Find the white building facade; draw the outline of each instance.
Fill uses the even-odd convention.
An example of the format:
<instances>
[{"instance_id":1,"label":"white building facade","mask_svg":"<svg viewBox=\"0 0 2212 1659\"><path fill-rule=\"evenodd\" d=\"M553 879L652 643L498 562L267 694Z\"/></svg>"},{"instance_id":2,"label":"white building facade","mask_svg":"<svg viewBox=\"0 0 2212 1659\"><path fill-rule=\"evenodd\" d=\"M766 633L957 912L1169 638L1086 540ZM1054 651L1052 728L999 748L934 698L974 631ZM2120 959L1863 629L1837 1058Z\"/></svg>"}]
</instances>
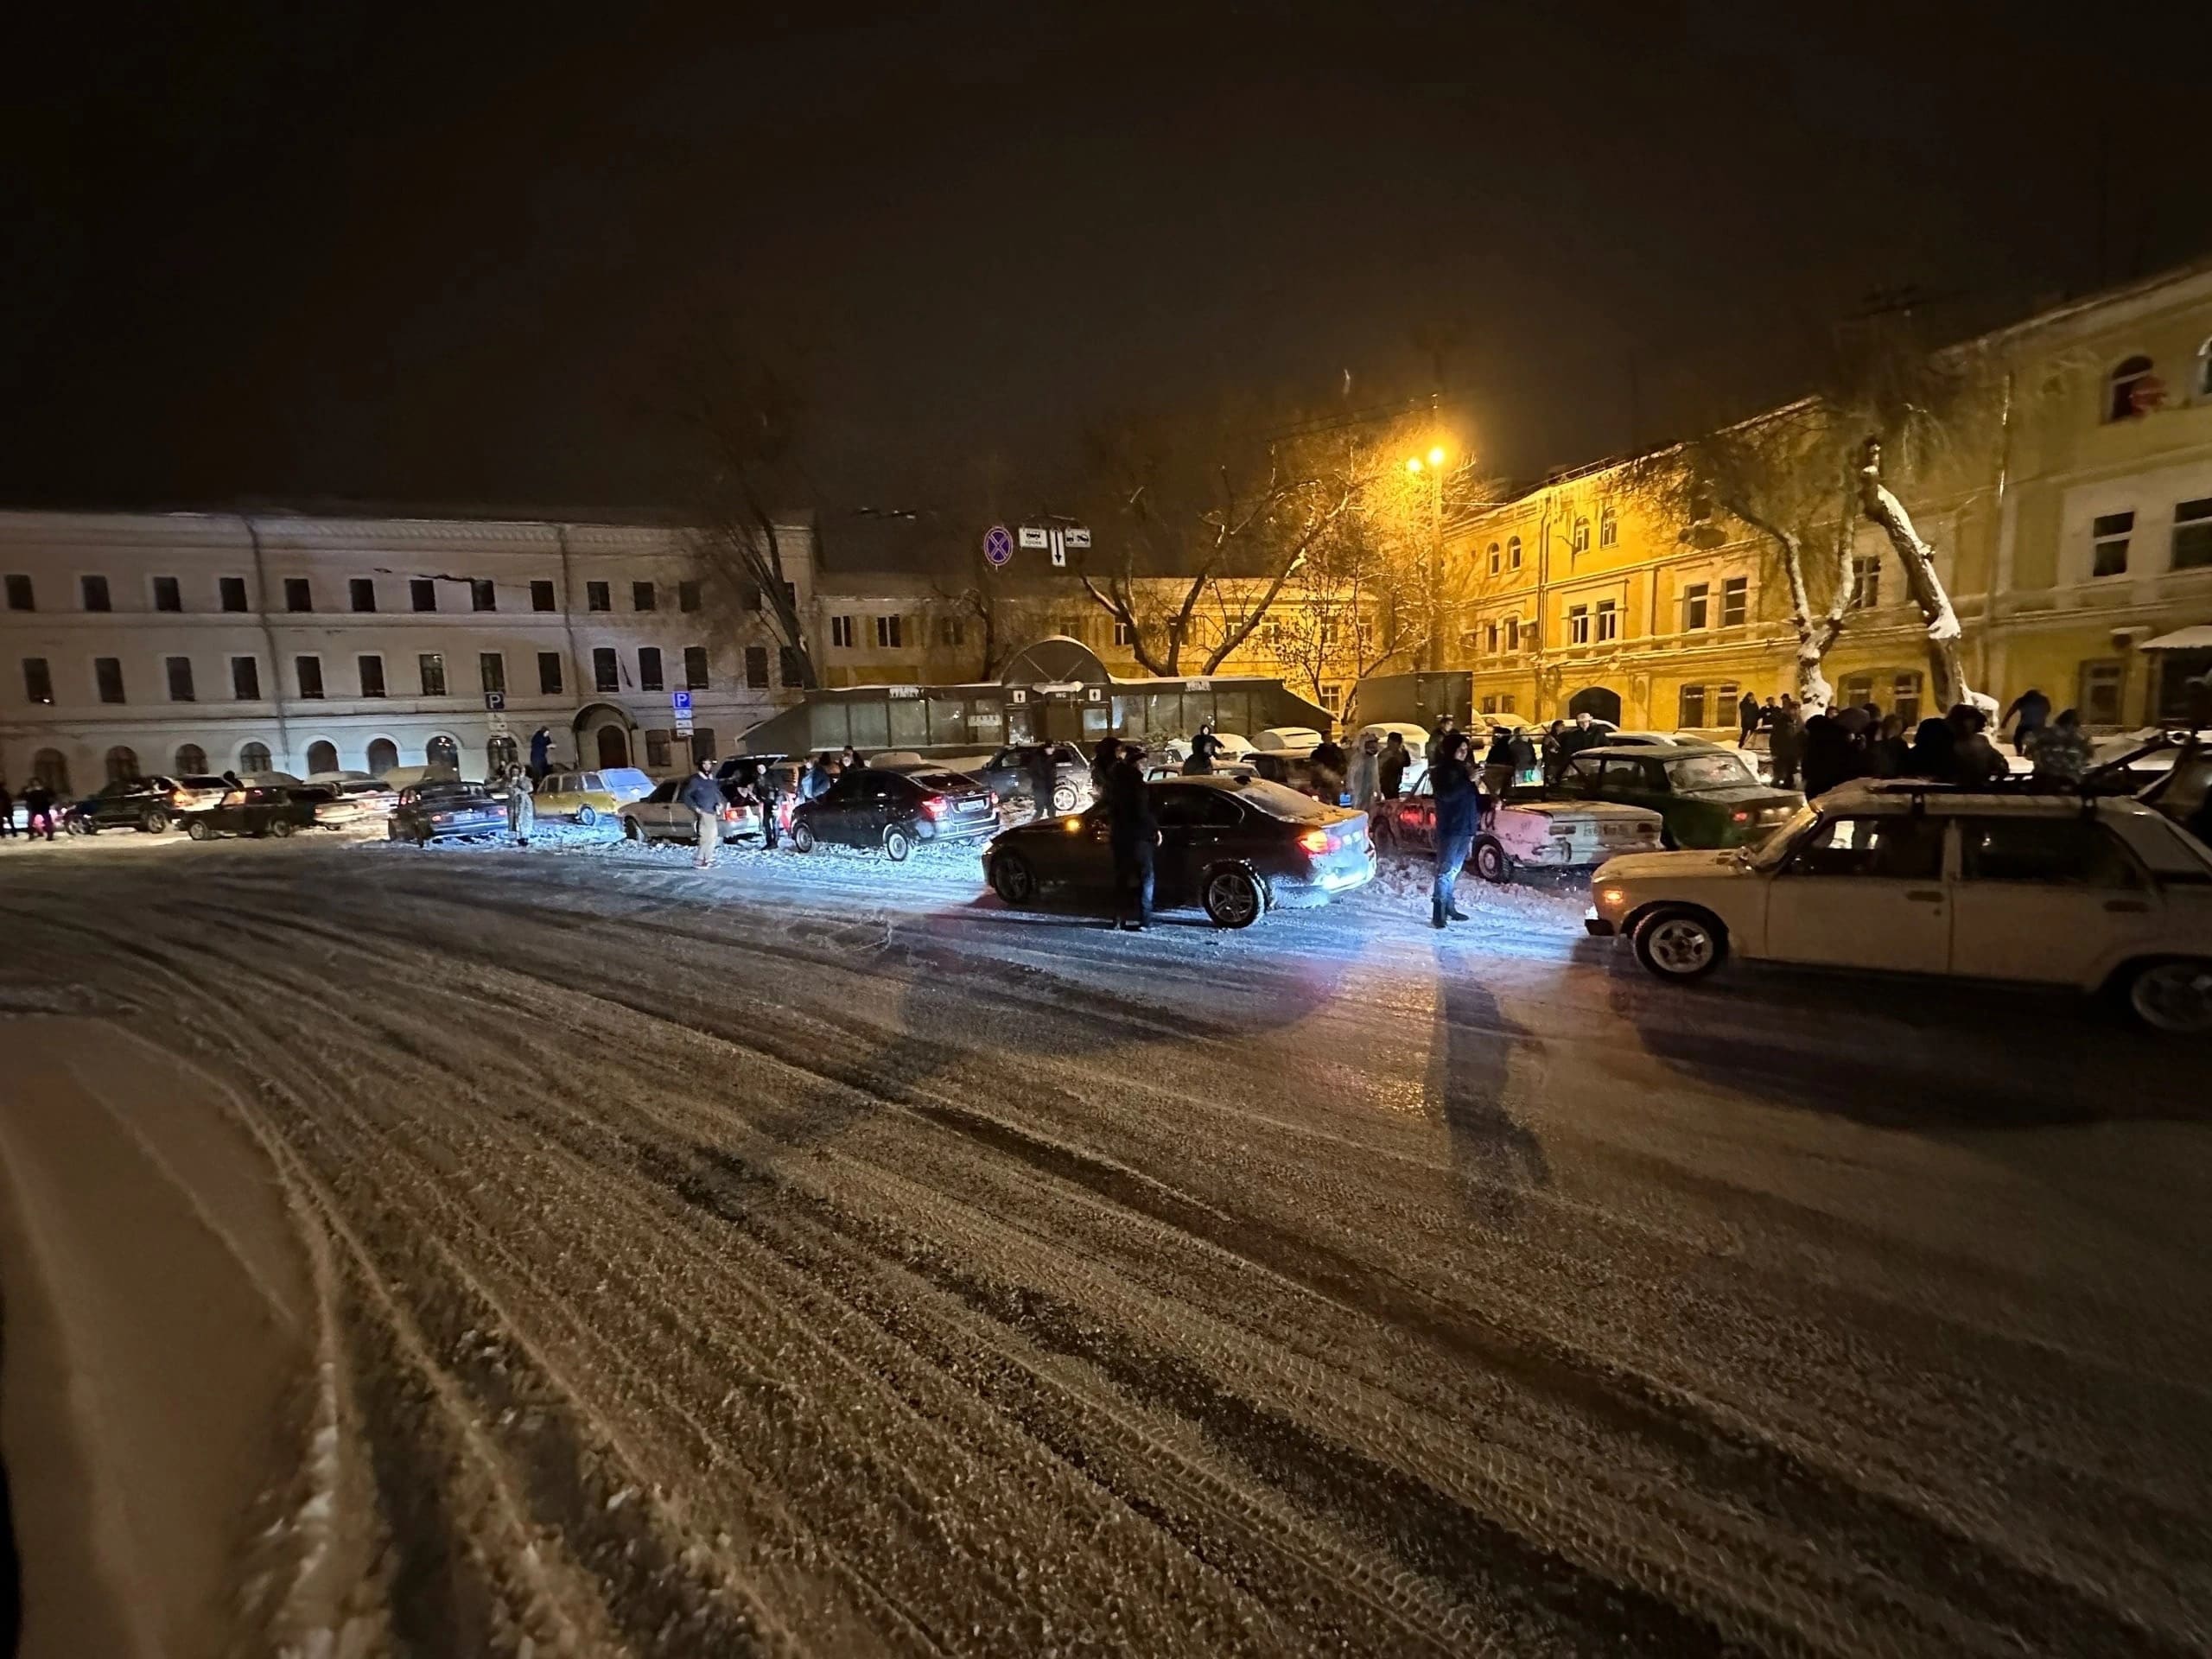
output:
<instances>
[{"instance_id":1,"label":"white building facade","mask_svg":"<svg viewBox=\"0 0 2212 1659\"><path fill-rule=\"evenodd\" d=\"M672 771L798 698L796 669L741 584L702 567L684 530L670 524L385 517L0 512L0 778L16 791L35 776L66 794L86 794L119 775L210 772L391 770L444 763L473 778L527 753L531 733L548 728L555 761ZM804 613L810 609L816 559L810 525L779 526L778 547ZM691 698L693 738L677 735L672 693Z\"/></svg>"}]
</instances>

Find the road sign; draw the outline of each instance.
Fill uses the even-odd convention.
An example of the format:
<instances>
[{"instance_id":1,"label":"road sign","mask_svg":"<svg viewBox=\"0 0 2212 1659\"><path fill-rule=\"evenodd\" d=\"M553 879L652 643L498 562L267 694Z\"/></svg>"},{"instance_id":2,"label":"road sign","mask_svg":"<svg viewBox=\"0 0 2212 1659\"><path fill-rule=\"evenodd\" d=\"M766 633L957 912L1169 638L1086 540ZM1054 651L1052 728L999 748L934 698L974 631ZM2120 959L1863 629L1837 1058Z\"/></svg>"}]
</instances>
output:
<instances>
[{"instance_id":1,"label":"road sign","mask_svg":"<svg viewBox=\"0 0 2212 1659\"><path fill-rule=\"evenodd\" d=\"M1065 526L1063 532L1065 547L1074 550L1088 550L1091 545L1091 537L1088 526L1076 525Z\"/></svg>"},{"instance_id":2,"label":"road sign","mask_svg":"<svg viewBox=\"0 0 2212 1659\"><path fill-rule=\"evenodd\" d=\"M1211 690L1211 682L1209 678L1194 677L1186 679L1185 689L1189 690Z\"/></svg>"},{"instance_id":3,"label":"road sign","mask_svg":"<svg viewBox=\"0 0 2212 1659\"><path fill-rule=\"evenodd\" d=\"M1002 569L1010 563L1014 550L1012 535L1004 524L994 524L986 531L982 543L983 555L988 563L995 569Z\"/></svg>"},{"instance_id":4,"label":"road sign","mask_svg":"<svg viewBox=\"0 0 2212 1659\"><path fill-rule=\"evenodd\" d=\"M1019 530L1020 545L1022 549L1044 550L1050 546L1050 535L1046 526L1023 524Z\"/></svg>"},{"instance_id":5,"label":"road sign","mask_svg":"<svg viewBox=\"0 0 2212 1659\"><path fill-rule=\"evenodd\" d=\"M487 725L489 734L495 737L505 737L512 735L510 724L503 712L494 711L487 715Z\"/></svg>"},{"instance_id":6,"label":"road sign","mask_svg":"<svg viewBox=\"0 0 2212 1659\"><path fill-rule=\"evenodd\" d=\"M680 736L690 736L693 730L692 697L690 690L677 690L670 693L675 733Z\"/></svg>"},{"instance_id":7,"label":"road sign","mask_svg":"<svg viewBox=\"0 0 2212 1659\"><path fill-rule=\"evenodd\" d=\"M505 694L500 691L486 691L484 695L484 703L487 711L495 713L503 711L505 706Z\"/></svg>"}]
</instances>

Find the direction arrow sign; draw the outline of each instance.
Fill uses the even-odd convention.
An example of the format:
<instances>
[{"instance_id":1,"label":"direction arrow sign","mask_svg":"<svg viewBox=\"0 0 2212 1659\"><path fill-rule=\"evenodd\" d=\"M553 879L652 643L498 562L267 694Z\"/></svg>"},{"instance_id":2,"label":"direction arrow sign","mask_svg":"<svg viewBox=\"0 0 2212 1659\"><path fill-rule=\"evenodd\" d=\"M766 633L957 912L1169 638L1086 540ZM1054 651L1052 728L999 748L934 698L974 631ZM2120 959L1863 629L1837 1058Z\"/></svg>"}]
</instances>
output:
<instances>
[{"instance_id":1,"label":"direction arrow sign","mask_svg":"<svg viewBox=\"0 0 2212 1659\"><path fill-rule=\"evenodd\" d=\"M1024 549L1043 550L1049 546L1050 539L1047 529L1043 526L1025 524L1020 527L1020 546Z\"/></svg>"},{"instance_id":2,"label":"direction arrow sign","mask_svg":"<svg viewBox=\"0 0 2212 1659\"><path fill-rule=\"evenodd\" d=\"M995 569L1002 569L1010 563L1014 550L1012 535L1004 524L994 524L986 531L982 543L983 557Z\"/></svg>"}]
</instances>

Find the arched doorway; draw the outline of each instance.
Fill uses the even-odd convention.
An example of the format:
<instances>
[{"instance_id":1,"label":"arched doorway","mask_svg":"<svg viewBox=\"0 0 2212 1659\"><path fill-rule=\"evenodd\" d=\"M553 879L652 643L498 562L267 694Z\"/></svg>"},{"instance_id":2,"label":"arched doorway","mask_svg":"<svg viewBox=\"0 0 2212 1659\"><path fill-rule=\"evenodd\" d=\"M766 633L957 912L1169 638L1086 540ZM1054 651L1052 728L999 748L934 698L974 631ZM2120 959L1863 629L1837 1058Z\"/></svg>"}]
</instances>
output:
<instances>
[{"instance_id":1,"label":"arched doorway","mask_svg":"<svg viewBox=\"0 0 2212 1659\"><path fill-rule=\"evenodd\" d=\"M396 744L388 739L378 738L371 741L366 748L366 770L378 777L396 768L398 764L398 751Z\"/></svg>"},{"instance_id":2,"label":"arched doorway","mask_svg":"<svg viewBox=\"0 0 2212 1659\"><path fill-rule=\"evenodd\" d=\"M125 745L110 748L105 756L106 779L111 783L119 783L135 780L140 777L139 761L134 750Z\"/></svg>"},{"instance_id":3,"label":"arched doorway","mask_svg":"<svg viewBox=\"0 0 2212 1659\"><path fill-rule=\"evenodd\" d=\"M502 734L491 737L486 743L487 778L496 777L511 769L518 762L518 746L512 736Z\"/></svg>"},{"instance_id":4,"label":"arched doorway","mask_svg":"<svg viewBox=\"0 0 2212 1659\"><path fill-rule=\"evenodd\" d=\"M181 777L207 774L207 766L204 750L197 745L188 744L178 747L174 761L175 772Z\"/></svg>"},{"instance_id":5,"label":"arched doorway","mask_svg":"<svg viewBox=\"0 0 2212 1659\"><path fill-rule=\"evenodd\" d=\"M603 769L626 767L630 764L627 735L622 728L610 724L600 728L596 734L596 748L599 766Z\"/></svg>"},{"instance_id":6,"label":"arched doorway","mask_svg":"<svg viewBox=\"0 0 2212 1659\"><path fill-rule=\"evenodd\" d=\"M1621 719L1622 703L1618 693L1607 688L1599 686L1586 688L1575 693L1569 700L1567 712L1570 718L1586 712L1598 720L1618 727Z\"/></svg>"},{"instance_id":7,"label":"arched doorway","mask_svg":"<svg viewBox=\"0 0 2212 1659\"><path fill-rule=\"evenodd\" d=\"M37 752L32 762L31 777L42 782L58 796L66 799L73 795L68 763L65 755L60 750L47 748Z\"/></svg>"},{"instance_id":8,"label":"arched doorway","mask_svg":"<svg viewBox=\"0 0 2212 1659\"><path fill-rule=\"evenodd\" d=\"M339 756L335 745L327 741L317 741L310 745L307 752L307 766L310 775L337 772L339 768Z\"/></svg>"},{"instance_id":9,"label":"arched doorway","mask_svg":"<svg viewBox=\"0 0 2212 1659\"><path fill-rule=\"evenodd\" d=\"M456 740L448 735L439 734L429 739L425 747L425 763L428 767L459 772L460 749Z\"/></svg>"},{"instance_id":10,"label":"arched doorway","mask_svg":"<svg viewBox=\"0 0 2212 1659\"><path fill-rule=\"evenodd\" d=\"M264 744L251 741L241 746L238 754L238 769L243 774L265 772L271 770L271 753Z\"/></svg>"}]
</instances>

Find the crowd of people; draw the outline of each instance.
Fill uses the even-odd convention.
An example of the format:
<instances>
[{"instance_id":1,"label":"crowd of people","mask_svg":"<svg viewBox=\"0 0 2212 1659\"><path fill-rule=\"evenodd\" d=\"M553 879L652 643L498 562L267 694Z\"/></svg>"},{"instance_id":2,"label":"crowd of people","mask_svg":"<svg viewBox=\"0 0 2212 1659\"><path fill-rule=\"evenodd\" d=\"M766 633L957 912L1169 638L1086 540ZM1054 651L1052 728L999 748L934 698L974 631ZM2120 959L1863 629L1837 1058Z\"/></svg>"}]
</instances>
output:
<instances>
[{"instance_id":1,"label":"crowd of people","mask_svg":"<svg viewBox=\"0 0 2212 1659\"><path fill-rule=\"evenodd\" d=\"M1789 693L1762 702L1747 692L1738 705L1739 739L1747 744L1754 733L1765 732L1773 783L1814 797L1859 778L1916 778L1965 787L1985 786L2007 779L2014 769L1994 740L2009 725L2015 750L2028 761L2032 779L2053 788L2077 783L2091 766L2094 748L2075 709L2052 715L2050 698L2032 687L2014 700L1994 726L1982 707L1957 703L1942 716L1923 719L1908 734L1903 715L1884 713L1878 704L1840 705L1808 715Z\"/></svg>"}]
</instances>

